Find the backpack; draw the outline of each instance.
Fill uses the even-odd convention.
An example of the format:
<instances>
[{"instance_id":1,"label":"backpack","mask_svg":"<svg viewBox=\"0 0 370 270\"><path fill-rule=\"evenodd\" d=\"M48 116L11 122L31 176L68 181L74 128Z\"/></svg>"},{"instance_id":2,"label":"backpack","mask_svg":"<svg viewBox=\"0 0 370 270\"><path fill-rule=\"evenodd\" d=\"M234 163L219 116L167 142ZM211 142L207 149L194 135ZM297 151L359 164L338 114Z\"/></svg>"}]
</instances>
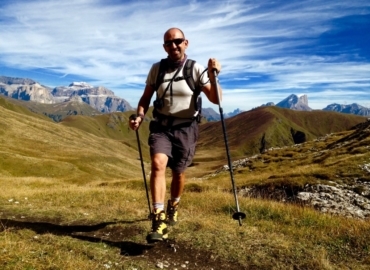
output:
<instances>
[{"instance_id":1,"label":"backpack","mask_svg":"<svg viewBox=\"0 0 370 270\"><path fill-rule=\"evenodd\" d=\"M193 77L193 68L196 61L189 59L187 59L182 70L183 72L182 76L180 76L176 77L177 73L177 71L175 75L174 81L179 81L183 79L186 80L187 83L189 87L194 93L194 96L193 94L195 108L193 109L198 113L196 117L198 124L201 120L201 116L202 102L200 92L201 94L201 86L196 87L195 81ZM167 70L167 59L161 59L160 63L159 70L156 80L155 89L155 91L157 91L160 85L164 82L170 81L173 79L168 79L164 80L164 77ZM158 97L157 95L157 99L158 101Z\"/></svg>"}]
</instances>

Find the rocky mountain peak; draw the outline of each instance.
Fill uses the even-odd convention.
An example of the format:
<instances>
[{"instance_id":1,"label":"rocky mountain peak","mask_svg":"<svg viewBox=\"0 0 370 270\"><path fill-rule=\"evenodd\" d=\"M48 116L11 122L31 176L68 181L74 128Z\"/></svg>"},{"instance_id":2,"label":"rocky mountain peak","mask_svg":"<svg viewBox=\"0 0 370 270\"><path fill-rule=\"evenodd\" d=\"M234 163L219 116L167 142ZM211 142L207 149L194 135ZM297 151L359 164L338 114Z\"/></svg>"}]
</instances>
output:
<instances>
[{"instance_id":1,"label":"rocky mountain peak","mask_svg":"<svg viewBox=\"0 0 370 270\"><path fill-rule=\"evenodd\" d=\"M29 85L36 84L36 82L34 80L26 78L16 78L4 76L0 76L0 83L1 83L9 85L15 84L18 85Z\"/></svg>"},{"instance_id":2,"label":"rocky mountain peak","mask_svg":"<svg viewBox=\"0 0 370 270\"><path fill-rule=\"evenodd\" d=\"M350 104L351 105L346 105L334 103L329 105L322 110L327 111L334 111L342 113L354 114L358 115L369 116L370 114L370 109L362 106L356 103Z\"/></svg>"},{"instance_id":3,"label":"rocky mountain peak","mask_svg":"<svg viewBox=\"0 0 370 270\"><path fill-rule=\"evenodd\" d=\"M97 86L95 87L85 82L73 82L67 86L60 86L53 89L49 88L29 79L16 78L0 76L0 94L16 99L28 101L34 101L40 103L45 103L49 104L60 103L67 101L84 102L100 112L107 113L119 111L125 112L123 111L133 110L130 104L125 100L114 95L114 92L102 86Z\"/></svg>"},{"instance_id":4,"label":"rocky mountain peak","mask_svg":"<svg viewBox=\"0 0 370 270\"><path fill-rule=\"evenodd\" d=\"M282 108L288 108L293 110L308 111L312 111L312 110L308 105L308 99L307 95L303 95L300 97L299 97L296 95L292 94L285 99L275 105Z\"/></svg>"},{"instance_id":5,"label":"rocky mountain peak","mask_svg":"<svg viewBox=\"0 0 370 270\"><path fill-rule=\"evenodd\" d=\"M298 102L303 104L307 106L308 106L308 99L307 95L303 95L299 97L299 101Z\"/></svg>"},{"instance_id":6,"label":"rocky mountain peak","mask_svg":"<svg viewBox=\"0 0 370 270\"><path fill-rule=\"evenodd\" d=\"M16 99L20 99L22 100L40 102L38 103L52 104L54 103L54 99L47 87L43 86L36 82L30 79L15 78L0 76L0 94Z\"/></svg>"},{"instance_id":7,"label":"rocky mountain peak","mask_svg":"<svg viewBox=\"0 0 370 270\"><path fill-rule=\"evenodd\" d=\"M92 86L87 83L83 82L73 82L68 86L63 86L55 87L52 91L53 96L57 102L61 102L69 100L73 97L78 96L81 100L100 112L106 113L118 111L127 111L133 109L127 101L114 95L114 92L102 86Z\"/></svg>"},{"instance_id":8,"label":"rocky mountain peak","mask_svg":"<svg viewBox=\"0 0 370 270\"><path fill-rule=\"evenodd\" d=\"M243 112L245 111L239 109L238 107L237 109L236 109L232 112L225 114L225 118L233 117L234 116Z\"/></svg>"}]
</instances>

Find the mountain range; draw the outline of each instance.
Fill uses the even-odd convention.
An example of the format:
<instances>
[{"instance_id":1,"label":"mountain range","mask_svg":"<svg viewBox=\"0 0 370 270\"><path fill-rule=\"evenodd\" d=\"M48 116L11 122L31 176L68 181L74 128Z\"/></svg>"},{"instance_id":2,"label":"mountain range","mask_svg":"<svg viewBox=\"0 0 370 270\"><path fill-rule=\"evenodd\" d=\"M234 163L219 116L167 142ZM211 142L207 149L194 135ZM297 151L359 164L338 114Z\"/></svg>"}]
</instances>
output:
<instances>
[{"instance_id":1,"label":"mountain range","mask_svg":"<svg viewBox=\"0 0 370 270\"><path fill-rule=\"evenodd\" d=\"M83 82L73 82L67 86L60 86L53 88L43 85L31 79L0 76L0 94L21 101L33 101L44 106L37 106L31 103L23 103L23 105L34 111L37 111L46 115L55 121L60 121L68 115L94 115L103 113L120 112L135 110L125 99L115 96L114 92L102 86L93 86ZM276 104L269 102L260 106L275 106L300 111L312 111L308 104L308 99L307 95L297 96L293 94ZM348 105L334 104L329 105L321 110L365 116L370 116L370 109L355 103ZM216 121L220 120L220 114L215 111L211 108L202 108L202 115L208 121ZM224 118L232 117L244 112L238 108L229 113L224 113Z\"/></svg>"},{"instance_id":2,"label":"mountain range","mask_svg":"<svg viewBox=\"0 0 370 270\"><path fill-rule=\"evenodd\" d=\"M278 107L301 111L312 111L308 104L308 99L307 95L303 95L299 97L293 94L275 105ZM343 105L335 103L328 105L321 110L328 111L333 111L343 113L353 114L357 115L368 116L370 115L370 109L362 106L356 103L348 105ZM273 101L268 103L261 106L274 106Z\"/></svg>"},{"instance_id":3,"label":"mountain range","mask_svg":"<svg viewBox=\"0 0 370 270\"><path fill-rule=\"evenodd\" d=\"M261 107L271 106L275 106L281 108L285 108L298 111L313 111L313 109L309 107L308 102L308 95L303 95L299 97L297 95L291 94L286 98L275 105L273 102L269 102L260 106ZM342 113L358 115L365 116L370 116L370 109L362 106L356 103L348 105L343 105L334 103L329 105L322 109L324 111L332 111ZM216 112L211 108L203 108L202 113L208 121L216 121L220 120L220 114ZM230 113L224 114L224 118L228 118L236 115L244 111L237 109Z\"/></svg>"},{"instance_id":4,"label":"mountain range","mask_svg":"<svg viewBox=\"0 0 370 270\"><path fill-rule=\"evenodd\" d=\"M83 82L74 82L67 86L60 86L53 89L49 87L40 84L30 79L15 78L0 76L0 94L19 100L30 101L45 104L58 104L71 102L80 103L85 103L89 105L98 112L102 113L106 113L120 111L122 112L134 109L125 99L115 96L114 92L102 86L95 87ZM75 114L80 114L78 110Z\"/></svg>"}]
</instances>

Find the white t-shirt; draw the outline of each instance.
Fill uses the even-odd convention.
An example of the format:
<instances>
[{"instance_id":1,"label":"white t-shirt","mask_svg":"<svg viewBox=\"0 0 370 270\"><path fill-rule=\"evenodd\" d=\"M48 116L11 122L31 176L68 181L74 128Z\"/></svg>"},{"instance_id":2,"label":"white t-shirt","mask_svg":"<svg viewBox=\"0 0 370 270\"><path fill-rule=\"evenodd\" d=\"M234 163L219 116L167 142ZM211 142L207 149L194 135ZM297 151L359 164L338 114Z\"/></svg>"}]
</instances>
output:
<instances>
[{"instance_id":1,"label":"white t-shirt","mask_svg":"<svg viewBox=\"0 0 370 270\"><path fill-rule=\"evenodd\" d=\"M169 72L165 74L163 81L164 81L159 87L157 93L159 98L163 98L164 105L162 109L157 111L164 115L171 116L179 118L191 118L197 116L198 112L195 109L195 98L193 98L194 92L190 88L187 83L185 79L179 80L178 81L174 80L172 81L172 85L169 86L171 80L175 74L177 70ZM193 76L196 86L203 85L209 83L208 72L202 72L206 69L195 61L193 69ZM156 83L157 76L159 71L160 62L156 62L158 63L153 64L151 68L147 77L146 84L150 85L154 87ZM176 78L183 76L183 66L176 76ZM172 88L172 100L171 97L171 86ZM167 91L164 90L168 87Z\"/></svg>"}]
</instances>

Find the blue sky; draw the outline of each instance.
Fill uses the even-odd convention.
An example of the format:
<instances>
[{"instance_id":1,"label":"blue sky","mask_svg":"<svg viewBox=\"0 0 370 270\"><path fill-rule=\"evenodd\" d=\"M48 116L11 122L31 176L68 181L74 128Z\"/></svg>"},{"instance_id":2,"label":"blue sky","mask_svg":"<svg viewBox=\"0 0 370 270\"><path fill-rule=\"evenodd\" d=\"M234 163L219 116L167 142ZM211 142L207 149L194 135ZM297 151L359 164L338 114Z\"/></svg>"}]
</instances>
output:
<instances>
[{"instance_id":1,"label":"blue sky","mask_svg":"<svg viewBox=\"0 0 370 270\"><path fill-rule=\"evenodd\" d=\"M309 106L314 109L321 109L332 103L346 104L357 103L370 109L370 0L309 0L291 1L287 0L267 1L182 1L64 0L1 0L0 5L0 75L31 78L44 85L52 87L67 85L74 81L83 81L95 86L105 86L135 107L142 93L147 73L153 63L167 56L162 46L164 32L171 27L181 27L189 41L188 56L205 66L209 57L218 58L223 68L219 78L224 91L222 106L226 113L238 108L248 110L268 102L277 103L292 94L308 96ZM204 101L204 107L212 107L218 112L218 107Z\"/></svg>"}]
</instances>

